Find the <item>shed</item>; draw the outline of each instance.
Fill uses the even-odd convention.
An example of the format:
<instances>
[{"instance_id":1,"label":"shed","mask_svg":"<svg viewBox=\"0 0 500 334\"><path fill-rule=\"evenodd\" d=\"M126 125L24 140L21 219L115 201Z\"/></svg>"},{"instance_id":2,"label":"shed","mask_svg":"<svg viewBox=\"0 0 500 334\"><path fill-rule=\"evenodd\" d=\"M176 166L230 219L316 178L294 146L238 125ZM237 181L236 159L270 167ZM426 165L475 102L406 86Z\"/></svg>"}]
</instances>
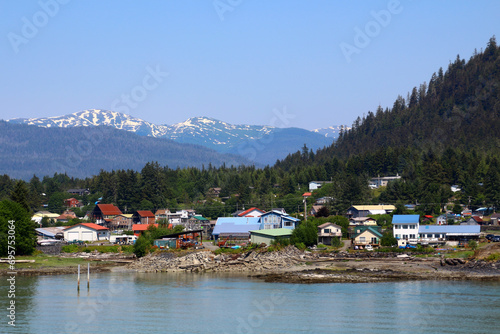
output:
<instances>
[{"instance_id":1,"label":"shed","mask_svg":"<svg viewBox=\"0 0 500 334\"><path fill-rule=\"evenodd\" d=\"M270 246L273 241L276 241L290 238L292 234L292 230L284 228L277 228L279 229L257 230L250 231L250 235L251 243L261 244L264 243Z\"/></svg>"}]
</instances>

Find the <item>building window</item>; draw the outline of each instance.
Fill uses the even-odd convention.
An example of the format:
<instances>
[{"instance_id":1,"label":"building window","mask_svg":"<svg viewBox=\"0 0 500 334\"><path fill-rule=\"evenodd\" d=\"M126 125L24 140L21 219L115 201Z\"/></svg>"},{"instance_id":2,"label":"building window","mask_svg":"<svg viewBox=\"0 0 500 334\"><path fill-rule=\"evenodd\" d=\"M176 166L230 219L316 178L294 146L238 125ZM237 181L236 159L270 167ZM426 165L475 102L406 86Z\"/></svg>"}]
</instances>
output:
<instances>
[{"instance_id":1,"label":"building window","mask_svg":"<svg viewBox=\"0 0 500 334\"><path fill-rule=\"evenodd\" d=\"M360 242L364 243L365 241L365 237L360 237L359 240Z\"/></svg>"},{"instance_id":2,"label":"building window","mask_svg":"<svg viewBox=\"0 0 500 334\"><path fill-rule=\"evenodd\" d=\"M396 239L400 239L401 237L401 235L400 234L396 234L395 237Z\"/></svg>"},{"instance_id":3,"label":"building window","mask_svg":"<svg viewBox=\"0 0 500 334\"><path fill-rule=\"evenodd\" d=\"M408 229L408 225L403 225L403 229Z\"/></svg>"},{"instance_id":4,"label":"building window","mask_svg":"<svg viewBox=\"0 0 500 334\"><path fill-rule=\"evenodd\" d=\"M324 229L324 233L331 233L331 230L329 229Z\"/></svg>"}]
</instances>

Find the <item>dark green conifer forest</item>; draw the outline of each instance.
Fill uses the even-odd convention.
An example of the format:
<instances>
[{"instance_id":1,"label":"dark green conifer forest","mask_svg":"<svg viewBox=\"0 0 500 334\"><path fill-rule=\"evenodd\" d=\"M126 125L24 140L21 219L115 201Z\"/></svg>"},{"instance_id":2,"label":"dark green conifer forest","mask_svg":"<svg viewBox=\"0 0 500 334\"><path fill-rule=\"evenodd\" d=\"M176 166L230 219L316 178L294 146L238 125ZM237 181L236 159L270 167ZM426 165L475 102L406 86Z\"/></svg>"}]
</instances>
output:
<instances>
[{"instance_id":1,"label":"dark green conifer forest","mask_svg":"<svg viewBox=\"0 0 500 334\"><path fill-rule=\"evenodd\" d=\"M257 168L253 166L208 166L183 168L169 167L156 162L147 163L141 170L102 170L93 177L78 179L63 173L40 179L34 175L29 182L15 180L8 175L0 176L0 199L12 199L13 194L27 193L26 202L20 203L33 211L38 210L43 203L48 204L51 211L62 212L62 199L74 196L64 191L71 188L88 188L92 195L81 198L89 209L100 197L102 203L114 203L124 212L131 212L136 209L171 209L192 208L207 217L226 216L238 209L256 206L266 210L277 207L285 208L291 214L303 210L302 193L308 190L308 183L313 180L332 181L315 192L310 202L319 197L331 197L328 207L330 214L342 214L351 204L418 204L423 213L438 213L449 201L474 207L485 206L498 207L500 203L500 173L499 168L500 146L500 50L492 36L484 50L477 52L467 61L458 56L444 69L440 69L430 76L429 82L414 88L404 97L399 95L390 109L380 106L355 120L351 129L342 131L339 139L332 145L314 152L305 146L272 166ZM371 177L397 175L403 176L400 180L392 182L383 190L370 190L367 183ZM209 195L209 188L221 188L221 194L215 198ZM462 191L451 193L451 185L457 185Z\"/></svg>"}]
</instances>

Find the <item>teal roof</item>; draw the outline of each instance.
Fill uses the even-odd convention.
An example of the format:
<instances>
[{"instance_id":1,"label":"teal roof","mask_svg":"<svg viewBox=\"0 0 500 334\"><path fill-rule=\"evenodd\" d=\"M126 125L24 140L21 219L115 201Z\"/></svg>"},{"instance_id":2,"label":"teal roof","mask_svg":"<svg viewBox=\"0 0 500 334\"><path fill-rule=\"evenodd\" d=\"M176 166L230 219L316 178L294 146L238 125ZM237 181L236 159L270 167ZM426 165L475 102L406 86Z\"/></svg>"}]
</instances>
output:
<instances>
[{"instance_id":1,"label":"teal roof","mask_svg":"<svg viewBox=\"0 0 500 334\"><path fill-rule=\"evenodd\" d=\"M206 218L198 215L195 215L194 218L201 221L210 221Z\"/></svg>"},{"instance_id":2,"label":"teal roof","mask_svg":"<svg viewBox=\"0 0 500 334\"><path fill-rule=\"evenodd\" d=\"M366 231L369 231L376 236L380 238L384 237L377 227L371 226L357 226L356 225L355 230L360 230L360 233L356 233L354 237L356 238L358 236Z\"/></svg>"},{"instance_id":3,"label":"teal roof","mask_svg":"<svg viewBox=\"0 0 500 334\"><path fill-rule=\"evenodd\" d=\"M253 230L249 232L252 234L257 234L261 235L277 237L284 236L291 236L293 230L282 228L277 228L277 229L257 230Z\"/></svg>"}]
</instances>

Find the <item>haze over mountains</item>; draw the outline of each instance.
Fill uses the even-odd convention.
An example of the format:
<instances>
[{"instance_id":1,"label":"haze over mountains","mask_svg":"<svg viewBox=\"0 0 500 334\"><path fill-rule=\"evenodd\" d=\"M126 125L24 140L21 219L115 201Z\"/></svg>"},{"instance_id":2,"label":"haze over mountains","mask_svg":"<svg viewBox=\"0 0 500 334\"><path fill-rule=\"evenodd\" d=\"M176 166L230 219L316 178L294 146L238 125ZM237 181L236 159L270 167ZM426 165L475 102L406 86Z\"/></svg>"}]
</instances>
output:
<instances>
[{"instance_id":1,"label":"haze over mountains","mask_svg":"<svg viewBox=\"0 0 500 334\"><path fill-rule=\"evenodd\" d=\"M130 169L140 171L147 162L156 161L163 166L167 165L171 168L198 167L218 166L225 165L252 165L252 162L239 156L219 153L198 145L178 143L167 139L142 136L126 131L122 131L106 126L93 127L55 128L46 128L21 124L13 124L0 120L0 174L6 174L13 178L29 179L35 174L40 177L56 173L66 173L72 177L83 178L98 174L102 170Z\"/></svg>"},{"instance_id":2,"label":"haze over mountains","mask_svg":"<svg viewBox=\"0 0 500 334\"><path fill-rule=\"evenodd\" d=\"M18 118L9 120L10 123L33 125L40 127L51 128L57 127L64 128L69 128L87 126L107 126L132 132L138 135L172 140L179 143L185 143L205 146L218 152L239 155L259 165L275 164L276 160L285 158L289 153L296 152L305 144L311 149L315 150L332 144L333 140L338 136L339 127L334 126L324 129L319 129L312 131L296 128L280 128L271 126L247 125L235 125L207 117L193 117L184 122L171 125L159 125L122 113L106 110L91 109L62 116L30 119Z\"/></svg>"}]
</instances>

